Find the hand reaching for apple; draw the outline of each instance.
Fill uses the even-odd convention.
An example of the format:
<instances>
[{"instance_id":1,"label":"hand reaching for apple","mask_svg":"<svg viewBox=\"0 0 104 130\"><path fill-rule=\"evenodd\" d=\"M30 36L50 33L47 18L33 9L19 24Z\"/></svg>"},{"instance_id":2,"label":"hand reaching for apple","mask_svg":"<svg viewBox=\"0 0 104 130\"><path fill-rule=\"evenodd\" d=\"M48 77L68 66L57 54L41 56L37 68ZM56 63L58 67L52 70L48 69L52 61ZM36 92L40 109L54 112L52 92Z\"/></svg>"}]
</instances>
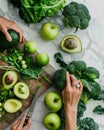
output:
<instances>
[{"instance_id":1,"label":"hand reaching for apple","mask_svg":"<svg viewBox=\"0 0 104 130\"><path fill-rule=\"evenodd\" d=\"M30 127L32 121L30 117L27 124L27 125L23 127L24 122L26 117L26 113L25 113L20 120L16 120L12 125L10 129L11 130L28 130Z\"/></svg>"},{"instance_id":2,"label":"hand reaching for apple","mask_svg":"<svg viewBox=\"0 0 104 130\"><path fill-rule=\"evenodd\" d=\"M83 89L83 86L80 81L75 78L74 75L70 75L67 71L66 73L66 86L64 90L62 92L62 97L64 105L65 112L66 116L66 130L76 130L76 126L77 112L77 106L80 99L81 94Z\"/></svg>"}]
</instances>

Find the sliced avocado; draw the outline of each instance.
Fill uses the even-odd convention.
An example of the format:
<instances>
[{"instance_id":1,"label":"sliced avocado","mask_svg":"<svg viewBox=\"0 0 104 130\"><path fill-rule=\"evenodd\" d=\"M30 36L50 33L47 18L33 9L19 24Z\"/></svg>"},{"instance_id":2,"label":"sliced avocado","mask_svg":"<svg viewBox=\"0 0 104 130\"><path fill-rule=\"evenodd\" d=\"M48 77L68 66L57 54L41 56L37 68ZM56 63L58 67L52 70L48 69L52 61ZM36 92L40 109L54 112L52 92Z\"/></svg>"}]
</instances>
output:
<instances>
[{"instance_id":1,"label":"sliced avocado","mask_svg":"<svg viewBox=\"0 0 104 130\"><path fill-rule=\"evenodd\" d=\"M11 70L9 71L7 71L3 74L2 79L3 87L4 85L5 89L9 89L13 87L16 83L18 79L18 76L16 72Z\"/></svg>"},{"instance_id":2,"label":"sliced avocado","mask_svg":"<svg viewBox=\"0 0 104 130\"><path fill-rule=\"evenodd\" d=\"M27 99L29 96L29 87L26 83L22 82L18 82L14 87L14 92L16 96L22 99Z\"/></svg>"},{"instance_id":3,"label":"sliced avocado","mask_svg":"<svg viewBox=\"0 0 104 130\"><path fill-rule=\"evenodd\" d=\"M69 36L65 36L62 40L60 46L63 51L70 53L78 53L82 51L82 44L80 39L76 36L72 35L67 35Z\"/></svg>"},{"instance_id":4,"label":"sliced avocado","mask_svg":"<svg viewBox=\"0 0 104 130\"><path fill-rule=\"evenodd\" d=\"M6 38L3 32L0 31L0 50L3 50L8 49L12 47L18 43L19 41L19 35L16 31L12 30L8 30L8 32L12 39L13 40L9 42Z\"/></svg>"},{"instance_id":5,"label":"sliced avocado","mask_svg":"<svg viewBox=\"0 0 104 130\"><path fill-rule=\"evenodd\" d=\"M21 109L22 108L22 104L21 101L20 101L16 99L10 99L6 100L6 101L3 106L6 112L7 111L9 113L14 113Z\"/></svg>"}]
</instances>

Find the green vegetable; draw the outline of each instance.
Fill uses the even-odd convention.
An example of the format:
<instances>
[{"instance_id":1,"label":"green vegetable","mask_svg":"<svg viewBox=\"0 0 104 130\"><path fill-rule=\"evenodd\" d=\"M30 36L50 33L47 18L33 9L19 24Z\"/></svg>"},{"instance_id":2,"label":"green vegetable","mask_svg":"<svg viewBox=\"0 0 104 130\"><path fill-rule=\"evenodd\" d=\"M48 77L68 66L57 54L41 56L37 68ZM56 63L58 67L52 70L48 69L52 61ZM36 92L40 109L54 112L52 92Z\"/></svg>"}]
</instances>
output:
<instances>
[{"instance_id":1,"label":"green vegetable","mask_svg":"<svg viewBox=\"0 0 104 130\"><path fill-rule=\"evenodd\" d=\"M10 35L12 39L12 41L10 42L8 41L3 33L4 32L0 32L0 50L3 50L8 49L16 45L19 41L19 34L13 30L8 30L8 32Z\"/></svg>"},{"instance_id":2,"label":"green vegetable","mask_svg":"<svg viewBox=\"0 0 104 130\"><path fill-rule=\"evenodd\" d=\"M22 52L21 51L19 47L14 47L16 48L12 48L8 50L7 51L7 55L1 54L0 57L1 55L1 60L5 61L7 63L11 66L14 66L13 70L14 69L20 73L21 77L22 78L26 80L27 79L33 78L37 79L40 75L41 73L42 67L38 66L36 62L33 61L32 57L26 56L28 57L24 57L24 53ZM18 59L18 57L22 57L23 59L21 63ZM24 63L25 61L25 65Z\"/></svg>"},{"instance_id":3,"label":"green vegetable","mask_svg":"<svg viewBox=\"0 0 104 130\"><path fill-rule=\"evenodd\" d=\"M82 117L83 117L84 112L86 109L86 107L83 101L81 99L78 104L78 108L77 117L77 121Z\"/></svg>"},{"instance_id":4,"label":"green vegetable","mask_svg":"<svg viewBox=\"0 0 104 130\"><path fill-rule=\"evenodd\" d=\"M18 0L19 4L19 6L17 5L17 1L15 4L14 0L7 0L15 6L17 6L19 9L19 16L27 23L33 23L40 22L43 18L48 17L54 16L57 12L58 10L62 9L66 1L67 0L38 0L40 1L36 0Z\"/></svg>"},{"instance_id":5,"label":"green vegetable","mask_svg":"<svg viewBox=\"0 0 104 130\"><path fill-rule=\"evenodd\" d=\"M89 100L87 92L83 92L80 99L85 103L83 104L87 104L88 100Z\"/></svg>"},{"instance_id":6,"label":"green vegetable","mask_svg":"<svg viewBox=\"0 0 104 130\"><path fill-rule=\"evenodd\" d=\"M96 68L92 67L88 67L88 69L87 67L84 73L84 76L88 78L93 80L94 79L98 79L100 77L100 73L99 72Z\"/></svg>"},{"instance_id":7,"label":"green vegetable","mask_svg":"<svg viewBox=\"0 0 104 130\"><path fill-rule=\"evenodd\" d=\"M95 82L88 82L89 85L91 89L90 93L92 98L94 99L95 98L96 100L97 95L98 97L101 90L100 84L94 81Z\"/></svg>"},{"instance_id":8,"label":"green vegetable","mask_svg":"<svg viewBox=\"0 0 104 130\"><path fill-rule=\"evenodd\" d=\"M83 61L72 61L71 63L70 61L69 67L68 65L67 69L69 72L69 73L73 74L77 77L81 77L80 78L82 77L82 73L86 68L86 63Z\"/></svg>"},{"instance_id":9,"label":"green vegetable","mask_svg":"<svg viewBox=\"0 0 104 130\"><path fill-rule=\"evenodd\" d=\"M68 28L68 26L73 27L77 28L76 29L76 32L78 28L82 29L86 29L88 27L90 19L91 19L91 16L90 16L88 8L83 4L81 4L77 2L72 2L70 3L64 7L62 14L64 15L65 20L65 24Z\"/></svg>"},{"instance_id":10,"label":"green vegetable","mask_svg":"<svg viewBox=\"0 0 104 130\"><path fill-rule=\"evenodd\" d=\"M56 53L55 52L54 57L56 60L56 62L60 64L60 66L66 68L67 67L67 63L65 63L63 57L61 53Z\"/></svg>"},{"instance_id":11,"label":"green vegetable","mask_svg":"<svg viewBox=\"0 0 104 130\"><path fill-rule=\"evenodd\" d=\"M54 75L53 82L54 87L60 91L61 91L65 88L66 80L66 69L64 68L57 70L56 71Z\"/></svg>"},{"instance_id":12,"label":"green vegetable","mask_svg":"<svg viewBox=\"0 0 104 130\"><path fill-rule=\"evenodd\" d=\"M61 120L61 125L59 129L57 130L65 130L65 115L64 106L58 111L57 115L58 114Z\"/></svg>"},{"instance_id":13,"label":"green vegetable","mask_svg":"<svg viewBox=\"0 0 104 130\"><path fill-rule=\"evenodd\" d=\"M87 67L86 63L83 61L73 61L69 63L67 63L65 62L63 57L62 54L58 53L57 52L54 56L54 59L55 57L57 63L59 63L62 68L57 70L56 69L57 75L56 77L56 72L53 78L55 82L53 84L56 89L60 90L63 90L65 86L66 82L65 77L63 77L63 70L68 71L72 74L76 76L76 78L80 80L82 82L83 86L83 90L78 106L77 123L77 130L99 130L99 126L98 125L93 119L88 117L84 118L82 118L83 116L83 114L86 109L86 105L87 103L91 98L95 100L104 100L104 90L101 90L101 86L100 85L95 79L100 77L100 73L99 72L96 68L92 67ZM65 130L65 114L61 111L65 111L64 110L60 110L59 113L58 113L61 118L62 122L61 127L60 126L59 130ZM101 112L104 110L104 108L99 107L97 111L100 113ZM62 88L60 89L60 86L62 86ZM65 72L64 73L65 75Z\"/></svg>"},{"instance_id":14,"label":"green vegetable","mask_svg":"<svg viewBox=\"0 0 104 130\"><path fill-rule=\"evenodd\" d=\"M55 57L57 63L59 63L61 67L62 67L68 71L70 72L68 73L74 74L75 77L81 81L84 87L83 93L84 92L87 94L83 95L82 101L83 100L86 104L88 100L92 98L95 100L99 99L98 100L104 99L104 95L103 91L101 94L101 89L100 84L95 81L95 79L100 77L100 73L99 72L96 68L92 67L87 67L86 63L83 61L73 61L69 63L69 64L64 61L63 57L60 53L57 53L54 55L54 59ZM54 79L56 82L54 82L54 87L55 85L55 84L59 84L60 87L60 84L65 87L65 78L63 78L64 80L60 80L64 82L61 82L56 83L58 80L56 79L62 79L58 77L61 75L59 74L58 76L57 74L57 77L55 76L54 75Z\"/></svg>"},{"instance_id":15,"label":"green vegetable","mask_svg":"<svg viewBox=\"0 0 104 130\"><path fill-rule=\"evenodd\" d=\"M104 100L104 90L101 90L99 94L96 99L97 100Z\"/></svg>"},{"instance_id":16,"label":"green vegetable","mask_svg":"<svg viewBox=\"0 0 104 130\"><path fill-rule=\"evenodd\" d=\"M84 118L80 121L80 125L78 130L99 130L99 126L98 125L92 118L88 117L85 118Z\"/></svg>"},{"instance_id":17,"label":"green vegetable","mask_svg":"<svg viewBox=\"0 0 104 130\"><path fill-rule=\"evenodd\" d=\"M84 71L86 68L86 63L83 61L73 61L71 62L70 62L69 66L72 65L74 65L76 69L76 71Z\"/></svg>"},{"instance_id":18,"label":"green vegetable","mask_svg":"<svg viewBox=\"0 0 104 130\"><path fill-rule=\"evenodd\" d=\"M96 106L93 110L93 112L99 115L103 115L104 113L104 107L103 107L100 105Z\"/></svg>"}]
</instances>

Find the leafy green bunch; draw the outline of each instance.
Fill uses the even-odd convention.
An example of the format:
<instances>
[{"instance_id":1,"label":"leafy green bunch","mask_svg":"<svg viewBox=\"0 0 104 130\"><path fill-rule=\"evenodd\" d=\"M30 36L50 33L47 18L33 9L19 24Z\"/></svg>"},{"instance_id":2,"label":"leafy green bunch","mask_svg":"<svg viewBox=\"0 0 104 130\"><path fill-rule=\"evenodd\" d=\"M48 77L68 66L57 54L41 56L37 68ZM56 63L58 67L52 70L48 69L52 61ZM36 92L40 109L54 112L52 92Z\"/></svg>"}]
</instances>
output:
<instances>
[{"instance_id":1,"label":"leafy green bunch","mask_svg":"<svg viewBox=\"0 0 104 130\"><path fill-rule=\"evenodd\" d=\"M104 99L104 90L101 90L101 86L100 85L96 80L97 79L99 79L100 75L99 71L94 67L87 67L86 63L83 61L73 61L69 63L66 63L63 58L61 54L60 53L56 53L54 56L56 60L57 64L58 62L62 68L57 70L56 70L55 74L53 78L53 81L54 87L60 91L62 91L64 89L66 81L66 71L67 71L71 74L72 74L78 79L81 81L84 87L83 92L81 98L85 103L86 104L89 99L100 100Z\"/></svg>"},{"instance_id":2,"label":"leafy green bunch","mask_svg":"<svg viewBox=\"0 0 104 130\"><path fill-rule=\"evenodd\" d=\"M25 79L25 80L33 78L38 79L39 75L40 76L42 69L43 68L38 65L37 64L37 63L33 61L33 58L29 56L25 56L23 52L21 51L19 47L15 47L13 48L12 48L6 51L6 53L2 54L1 52L0 57L0 59L9 64L11 66L6 66L6 67L4 66L0 67L0 69L13 69L19 72L21 76L21 78Z\"/></svg>"},{"instance_id":3,"label":"leafy green bunch","mask_svg":"<svg viewBox=\"0 0 104 130\"><path fill-rule=\"evenodd\" d=\"M88 8L83 4L81 4L77 2L72 2L70 3L64 7L62 14L64 15L65 20L65 24L68 28L68 26L73 27L77 28L76 29L76 32L78 28L82 29L86 29L88 27L90 19L91 19L91 16L90 16Z\"/></svg>"},{"instance_id":4,"label":"leafy green bunch","mask_svg":"<svg viewBox=\"0 0 104 130\"><path fill-rule=\"evenodd\" d=\"M41 21L43 18L48 17L54 16L57 12L59 10L62 8L63 8L64 4L65 4L66 0L18 0L19 1L17 2L17 0L9 0L7 0L15 6L19 8L19 14L22 19L27 23L35 23ZM17 3L18 3L20 4L18 5Z\"/></svg>"},{"instance_id":5,"label":"leafy green bunch","mask_svg":"<svg viewBox=\"0 0 104 130\"><path fill-rule=\"evenodd\" d=\"M101 90L100 84L95 80L98 79L99 79L100 75L99 71L96 68L92 67L87 67L86 63L83 61L73 61L69 63L66 63L63 58L61 54L62 53L56 53L54 56L54 57L56 60L56 62L60 64L61 68L61 69L56 70L56 71L53 78L53 85L55 88L61 92L65 87L66 79L66 71L67 71L71 74L72 74L78 79L81 81L84 87L83 92L81 96L80 100L78 104L77 122L77 130L84 130L82 129L89 130L99 130L99 126L98 125L93 119L88 117L84 118L83 117L84 112L86 109L86 105L87 103L91 98L95 100L100 100L104 99L104 90ZM64 107L62 107L62 108L58 113L61 118L62 122L62 123L59 129L57 130L64 130L65 128L65 116ZM98 114L103 114L104 112L103 113L104 108L102 106L98 106L92 111Z\"/></svg>"}]
</instances>

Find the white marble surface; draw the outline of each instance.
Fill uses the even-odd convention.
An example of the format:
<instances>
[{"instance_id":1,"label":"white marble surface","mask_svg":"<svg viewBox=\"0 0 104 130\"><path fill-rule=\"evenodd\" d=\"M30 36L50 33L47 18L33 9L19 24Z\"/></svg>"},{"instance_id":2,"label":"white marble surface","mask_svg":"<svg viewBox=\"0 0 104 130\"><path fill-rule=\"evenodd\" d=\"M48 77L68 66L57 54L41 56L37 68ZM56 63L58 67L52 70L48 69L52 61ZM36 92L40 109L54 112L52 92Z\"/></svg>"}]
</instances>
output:
<instances>
[{"instance_id":1,"label":"white marble surface","mask_svg":"<svg viewBox=\"0 0 104 130\"><path fill-rule=\"evenodd\" d=\"M62 38L67 35L74 34L74 30L65 28L62 21L62 17L59 12L59 14L52 18L47 18L42 21L42 22L35 24L28 25L23 22L19 17L17 12L18 10L13 8L10 4L9 6L7 0L0 0L0 15L1 15L12 20L16 21L19 26L23 29L25 38L28 40L32 40L36 41L38 47L38 51L41 52L43 51L48 53L50 57L50 64L54 66L56 69L60 67L58 65L55 61L53 57L54 53L59 52L61 52L63 55L66 61L69 62L73 60L84 60L87 64L89 66L93 66L97 68L100 72L101 74L99 82L104 90L104 13L103 15L104 7L104 0L74 0L86 4L90 12L92 18L91 19L89 26L86 30L79 30L76 34L81 40L82 42L83 50L81 53L71 54L66 53L60 50L59 45ZM37 104L34 110L32 124L30 130L46 130L46 129L42 124L42 119L43 117L48 111L43 102L44 96L45 94L38 99ZM45 22L50 22L50 21L54 22L60 27L60 31L59 35L55 40L47 42L43 40L40 36L39 32L41 25ZM99 130L104 130L104 115L102 116L95 115L92 111L95 106L99 104L102 104L104 107L104 102L98 102L90 101L87 106L87 110L84 115L86 118L86 116L94 118L94 120L98 123L100 127ZM53 88L52 88L47 91L53 90ZM70 2L70 0L67 0L67 2ZM9 130L9 126L8 128L5 130Z\"/></svg>"}]
</instances>

